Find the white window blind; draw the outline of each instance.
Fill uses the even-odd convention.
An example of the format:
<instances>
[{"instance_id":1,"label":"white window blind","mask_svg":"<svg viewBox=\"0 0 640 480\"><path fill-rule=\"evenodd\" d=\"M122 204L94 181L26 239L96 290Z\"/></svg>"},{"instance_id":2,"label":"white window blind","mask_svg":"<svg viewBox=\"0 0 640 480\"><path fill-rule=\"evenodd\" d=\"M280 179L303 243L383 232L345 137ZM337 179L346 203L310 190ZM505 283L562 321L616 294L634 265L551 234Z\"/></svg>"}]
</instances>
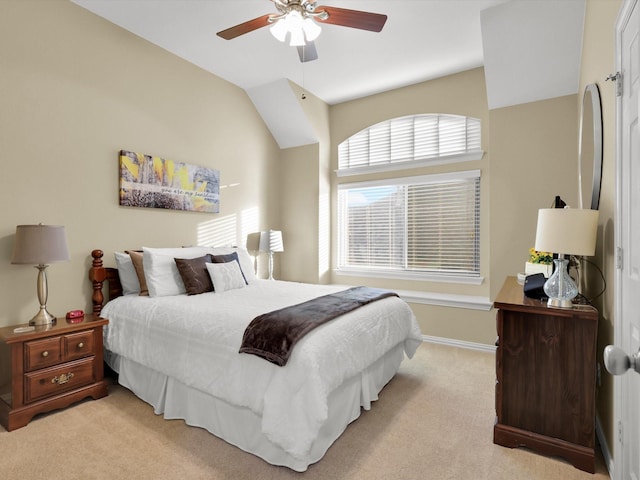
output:
<instances>
[{"instance_id":1,"label":"white window blind","mask_svg":"<svg viewBox=\"0 0 640 480\"><path fill-rule=\"evenodd\" d=\"M455 115L435 114L421 114L392 119L369 127L355 134L340 144L338 148L339 159L338 164L338 172L366 167L413 162L423 162L449 156L473 153L481 153L481 136L480 119Z\"/></svg>"},{"instance_id":2,"label":"white window blind","mask_svg":"<svg viewBox=\"0 0 640 480\"><path fill-rule=\"evenodd\" d=\"M476 277L480 275L480 170L339 185L338 194L338 269L350 270L388 271Z\"/></svg>"}]
</instances>

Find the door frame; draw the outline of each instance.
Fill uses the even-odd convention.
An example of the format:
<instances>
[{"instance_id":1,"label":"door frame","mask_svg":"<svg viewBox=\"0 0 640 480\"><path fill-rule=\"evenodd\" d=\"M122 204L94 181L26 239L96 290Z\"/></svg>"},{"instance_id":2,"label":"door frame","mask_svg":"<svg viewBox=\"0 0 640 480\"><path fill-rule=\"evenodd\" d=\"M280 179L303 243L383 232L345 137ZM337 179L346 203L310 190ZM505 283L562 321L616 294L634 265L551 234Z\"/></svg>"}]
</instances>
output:
<instances>
[{"instance_id":1,"label":"door frame","mask_svg":"<svg viewBox=\"0 0 640 480\"><path fill-rule=\"evenodd\" d=\"M616 269L614 291L614 341L616 346L623 347L622 299L621 288L623 274L621 257L622 239L622 232L621 221L623 221L622 210L622 204L623 200L621 191L622 181L622 120L621 97L616 95L616 143L615 188L616 194L615 201L614 224L615 265ZM613 470L610 474L613 480L622 480L623 468L623 451L621 426L624 422L622 418L626 401L623 394L623 375L614 375L614 432L615 446L613 460ZM615 27L616 71L624 74L622 67L622 56L621 33L622 29L628 22L634 8L640 8L637 0L624 0L619 12Z\"/></svg>"}]
</instances>

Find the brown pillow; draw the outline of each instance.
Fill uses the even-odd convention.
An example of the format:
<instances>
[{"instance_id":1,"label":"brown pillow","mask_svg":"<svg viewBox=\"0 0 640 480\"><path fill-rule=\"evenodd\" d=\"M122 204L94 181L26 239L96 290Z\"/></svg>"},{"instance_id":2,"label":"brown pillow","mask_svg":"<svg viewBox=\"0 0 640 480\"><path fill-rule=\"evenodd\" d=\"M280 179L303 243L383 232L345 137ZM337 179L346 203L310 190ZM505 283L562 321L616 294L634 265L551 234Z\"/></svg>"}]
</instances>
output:
<instances>
[{"instance_id":1,"label":"brown pillow","mask_svg":"<svg viewBox=\"0 0 640 480\"><path fill-rule=\"evenodd\" d=\"M174 258L177 267L185 287L187 295L195 295L213 291L214 289L211 279L205 264L213 262L210 254L201 257L186 259Z\"/></svg>"},{"instance_id":2,"label":"brown pillow","mask_svg":"<svg viewBox=\"0 0 640 480\"><path fill-rule=\"evenodd\" d=\"M149 294L144 273L143 262L143 254L142 252L126 250L125 253L129 254L136 272L140 285L140 296L148 296Z\"/></svg>"}]
</instances>

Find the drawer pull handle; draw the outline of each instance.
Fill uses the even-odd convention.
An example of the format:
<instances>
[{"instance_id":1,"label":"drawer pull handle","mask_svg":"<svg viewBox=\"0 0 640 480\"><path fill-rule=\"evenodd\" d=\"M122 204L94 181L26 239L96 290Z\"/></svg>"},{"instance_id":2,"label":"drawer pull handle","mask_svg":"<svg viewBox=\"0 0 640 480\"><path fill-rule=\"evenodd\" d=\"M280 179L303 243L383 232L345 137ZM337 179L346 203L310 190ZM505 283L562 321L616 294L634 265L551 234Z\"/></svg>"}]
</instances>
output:
<instances>
[{"instance_id":1,"label":"drawer pull handle","mask_svg":"<svg viewBox=\"0 0 640 480\"><path fill-rule=\"evenodd\" d=\"M47 357L49 354L49 352L47 351L42 352L42 357Z\"/></svg>"},{"instance_id":2,"label":"drawer pull handle","mask_svg":"<svg viewBox=\"0 0 640 480\"><path fill-rule=\"evenodd\" d=\"M71 372L67 373L69 374L62 374L58 377L57 375L53 379L52 377L51 383L56 383L59 385L61 385L66 383L75 375Z\"/></svg>"},{"instance_id":3,"label":"drawer pull handle","mask_svg":"<svg viewBox=\"0 0 640 480\"><path fill-rule=\"evenodd\" d=\"M80 349L84 348L84 343L82 342L80 342L77 346L78 349Z\"/></svg>"}]
</instances>

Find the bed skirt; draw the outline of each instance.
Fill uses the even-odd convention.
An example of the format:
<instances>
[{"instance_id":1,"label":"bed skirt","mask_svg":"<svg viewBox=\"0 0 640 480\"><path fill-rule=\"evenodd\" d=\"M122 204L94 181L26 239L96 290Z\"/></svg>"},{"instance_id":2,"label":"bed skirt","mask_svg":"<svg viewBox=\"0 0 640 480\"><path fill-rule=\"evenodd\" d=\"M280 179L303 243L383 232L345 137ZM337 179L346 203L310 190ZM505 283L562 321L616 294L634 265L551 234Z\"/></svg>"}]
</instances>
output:
<instances>
[{"instance_id":1,"label":"bed skirt","mask_svg":"<svg viewBox=\"0 0 640 480\"><path fill-rule=\"evenodd\" d=\"M182 419L189 425L203 428L227 442L259 457L273 465L284 466L299 472L305 471L309 465L319 461L333 443L344 431L350 422L359 417L362 408L369 411L372 401L378 400L378 394L397 372L404 357L404 344L400 343L361 373L347 380L330 394L328 401L328 418L320 430L308 454L302 458L293 456L269 440L261 428L261 417L249 409L237 406L186 385L180 381L125 358L105 351L105 358L110 367L119 374L118 382L153 407L155 413L167 419Z\"/></svg>"}]
</instances>

